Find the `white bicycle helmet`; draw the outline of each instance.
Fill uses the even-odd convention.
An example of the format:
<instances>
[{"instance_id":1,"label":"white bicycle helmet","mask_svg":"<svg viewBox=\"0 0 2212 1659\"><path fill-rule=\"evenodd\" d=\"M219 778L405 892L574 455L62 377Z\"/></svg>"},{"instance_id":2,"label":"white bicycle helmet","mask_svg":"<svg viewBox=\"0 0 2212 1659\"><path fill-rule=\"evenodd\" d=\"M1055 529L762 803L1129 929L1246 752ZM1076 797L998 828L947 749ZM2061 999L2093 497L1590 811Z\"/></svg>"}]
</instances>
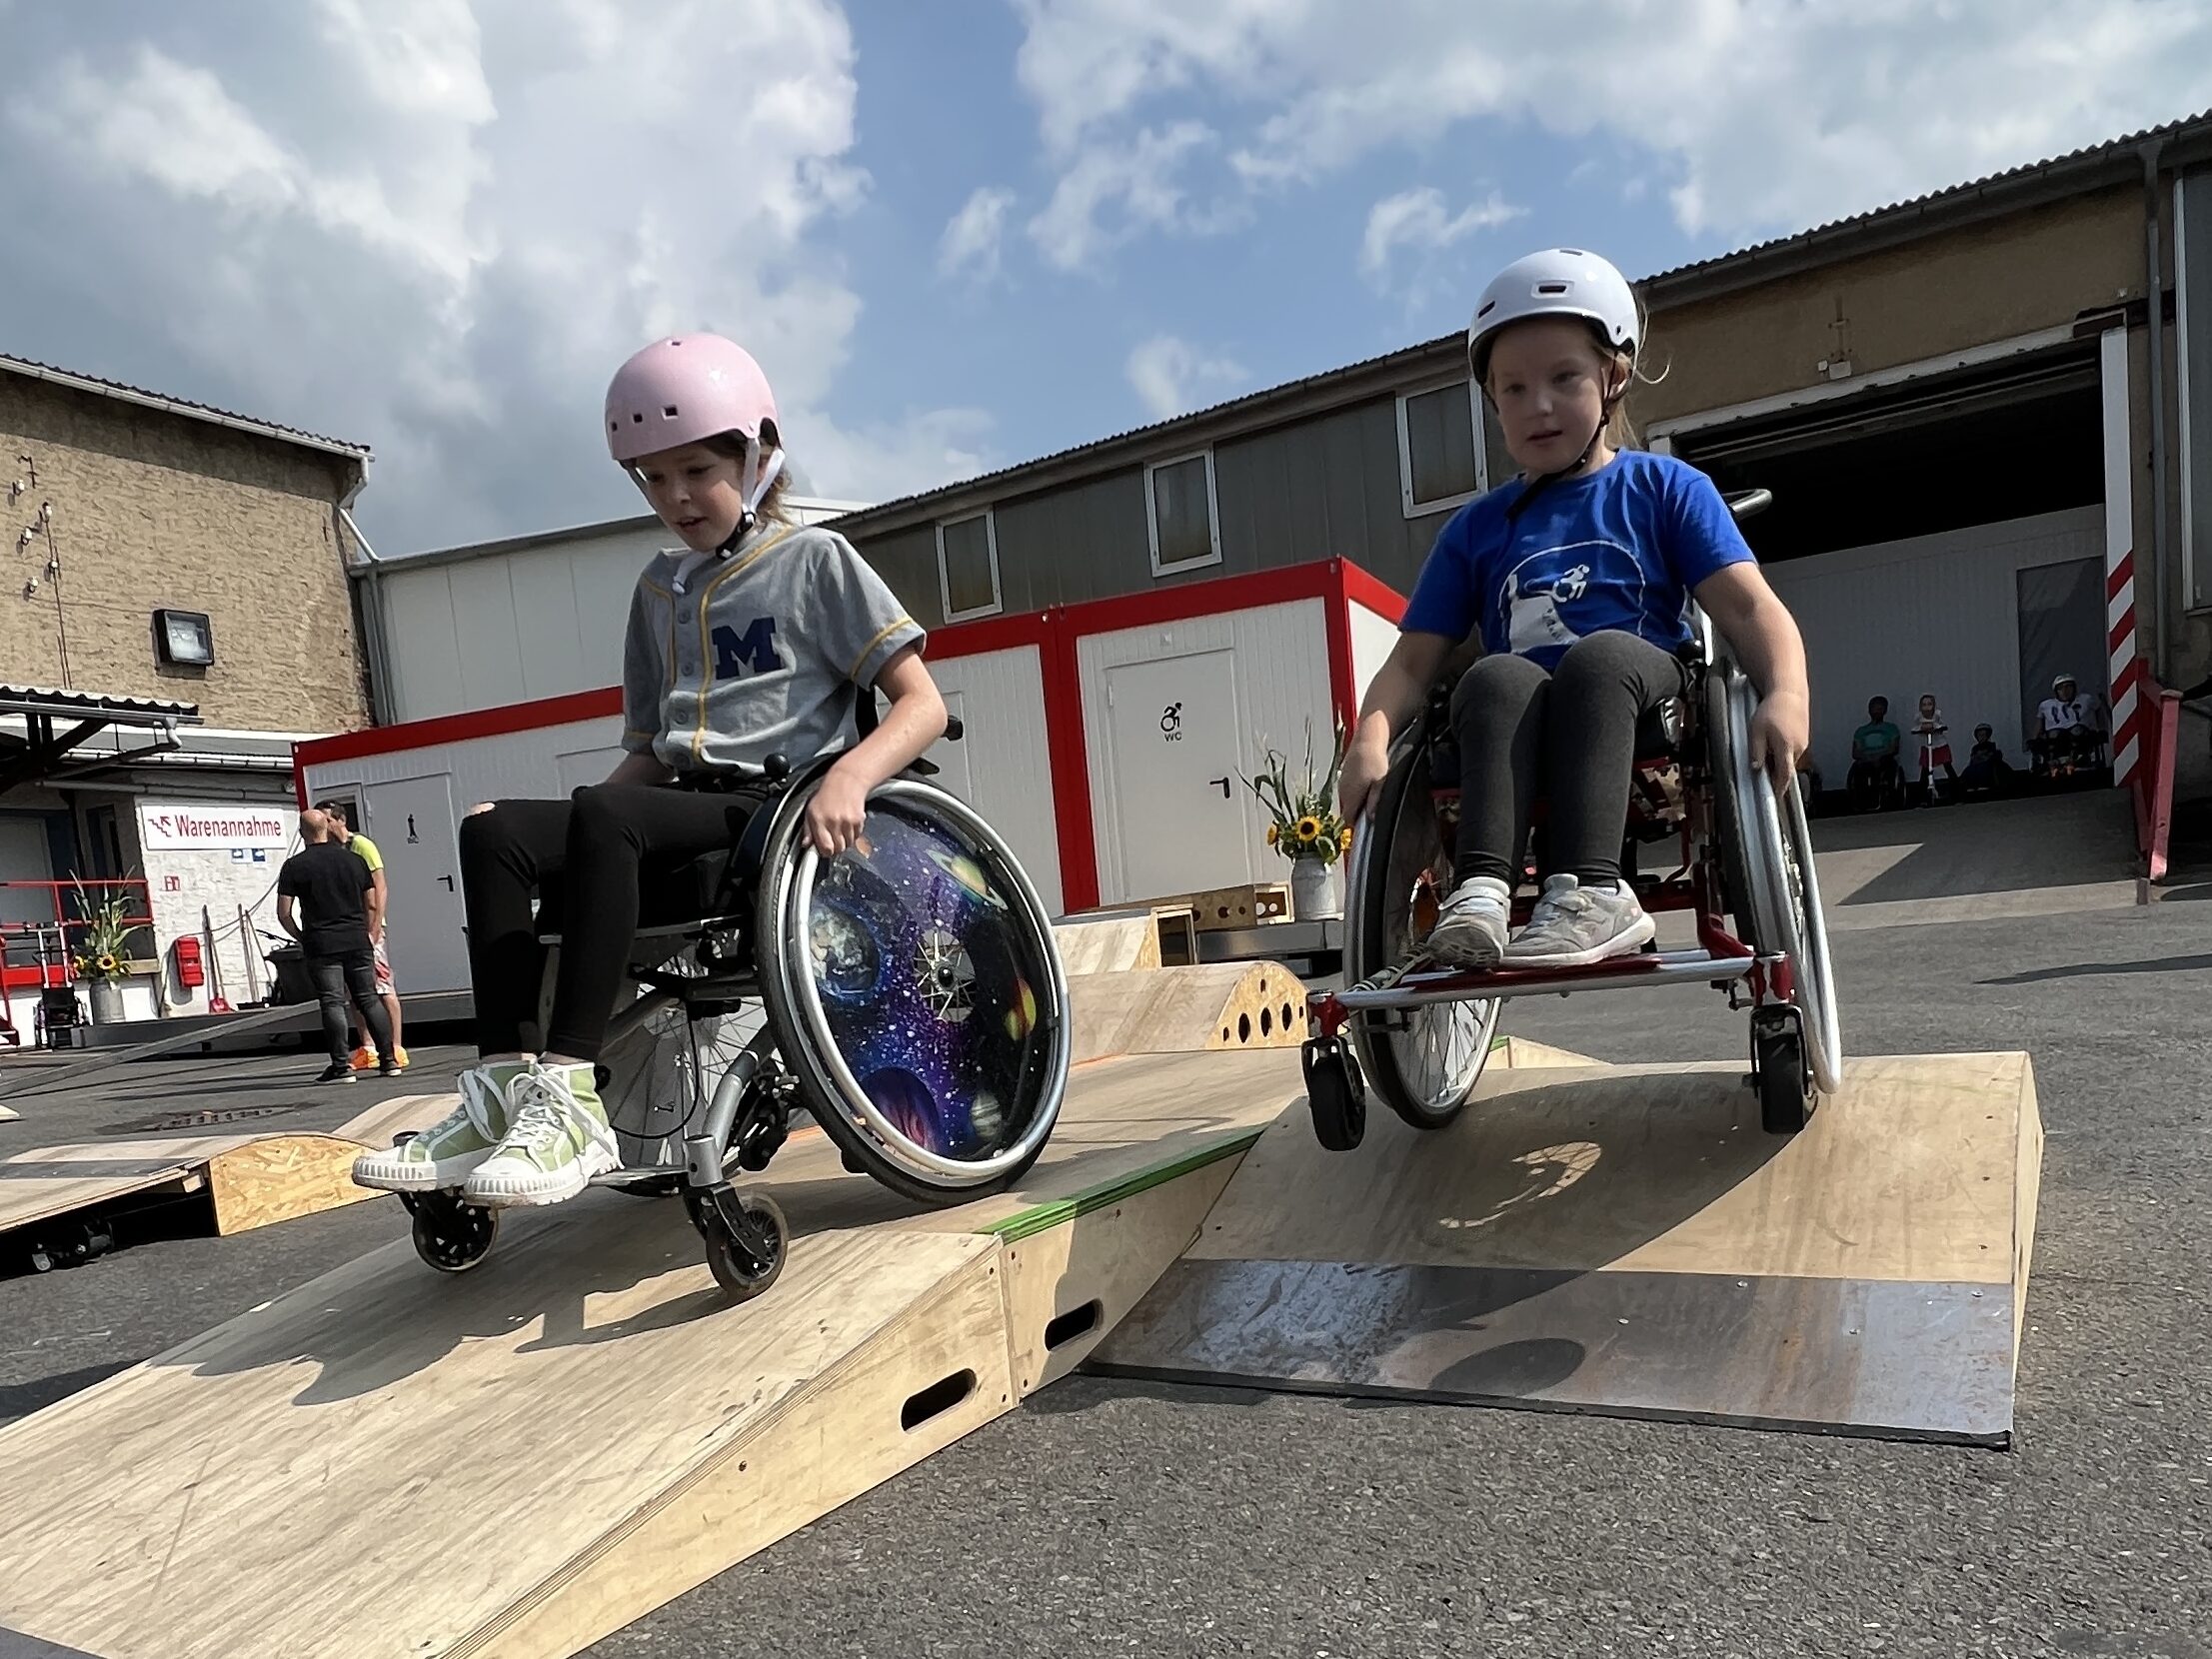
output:
<instances>
[{"instance_id":1,"label":"white bicycle helmet","mask_svg":"<svg viewBox=\"0 0 2212 1659\"><path fill-rule=\"evenodd\" d=\"M1576 249L1557 248L1526 255L1504 268L1484 289L1467 332L1469 363L1478 384L1486 378L1488 350L1498 332L1516 322L1547 316L1575 317L1592 324L1609 345L1634 357L1639 345L1639 319L1631 287L1616 267L1599 255Z\"/></svg>"}]
</instances>

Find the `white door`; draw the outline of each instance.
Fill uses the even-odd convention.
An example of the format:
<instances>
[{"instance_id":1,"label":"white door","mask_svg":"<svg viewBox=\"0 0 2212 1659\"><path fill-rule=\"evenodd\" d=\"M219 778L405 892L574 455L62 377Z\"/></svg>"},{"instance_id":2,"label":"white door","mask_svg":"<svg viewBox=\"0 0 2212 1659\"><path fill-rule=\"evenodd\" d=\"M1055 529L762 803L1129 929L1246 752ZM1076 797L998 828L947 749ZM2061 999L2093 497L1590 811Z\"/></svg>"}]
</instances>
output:
<instances>
[{"instance_id":1,"label":"white door","mask_svg":"<svg viewBox=\"0 0 2212 1659\"><path fill-rule=\"evenodd\" d=\"M1252 877L1249 837L1239 777L1241 733L1233 650L1219 649L1106 669L1111 807L1118 832L1120 893L1125 902L1248 882Z\"/></svg>"},{"instance_id":2,"label":"white door","mask_svg":"<svg viewBox=\"0 0 2212 1659\"><path fill-rule=\"evenodd\" d=\"M458 862L456 820L449 775L368 784L364 791L368 831L385 859L388 893L387 948L399 992L467 989L469 975Z\"/></svg>"}]
</instances>

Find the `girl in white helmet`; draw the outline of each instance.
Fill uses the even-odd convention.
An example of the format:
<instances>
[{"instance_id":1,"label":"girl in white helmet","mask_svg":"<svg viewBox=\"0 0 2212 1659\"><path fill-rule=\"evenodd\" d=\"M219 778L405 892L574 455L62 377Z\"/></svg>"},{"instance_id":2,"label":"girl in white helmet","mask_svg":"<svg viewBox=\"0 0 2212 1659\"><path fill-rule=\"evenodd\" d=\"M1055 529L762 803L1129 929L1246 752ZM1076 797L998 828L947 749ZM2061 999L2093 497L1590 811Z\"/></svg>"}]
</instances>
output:
<instances>
[{"instance_id":1,"label":"girl in white helmet","mask_svg":"<svg viewBox=\"0 0 2212 1659\"><path fill-rule=\"evenodd\" d=\"M946 708L920 656L925 633L843 536L785 522L778 510L785 461L772 391L756 360L729 340L702 334L659 341L633 356L614 377L603 415L608 447L682 545L656 556L636 584L625 646L623 760L603 783L563 801L498 801L464 819L460 848L480 1063L460 1076L461 1106L433 1129L354 1165L361 1185L418 1192L462 1185L468 1200L489 1206L551 1203L571 1196L620 1160L593 1070L619 997L640 910L641 876L734 844L756 800L730 791L737 769L782 753L795 766L844 745L808 805L806 836L825 859L856 843L871 791L910 766L947 730ZM531 900L549 891L561 894L564 946L549 1020L537 1029L543 962ZM881 690L892 702L876 731L854 744L857 699Z\"/></svg>"},{"instance_id":2,"label":"girl in white helmet","mask_svg":"<svg viewBox=\"0 0 2212 1659\"><path fill-rule=\"evenodd\" d=\"M1608 261L1580 250L1554 249L1515 261L1485 289L1467 335L1473 378L1495 407L1519 476L1461 508L1441 530L1422 571L1391 657L1369 689L1340 773L1340 805L1348 819L1364 811L1387 768L1390 739L1418 710L1452 650L1475 634L1483 653L1454 688L1451 717L1461 765L1461 812L1453 885L1428 942L1434 955L1463 967L1582 964L1640 948L1654 928L1619 867L1638 719L1687 687L1677 650L1691 641L1685 602L1692 594L1727 639L1763 696L1750 734L1751 756L1783 789L1810 741L1804 648L1793 620L1769 588L1717 490L1703 474L1672 458L1626 449L1621 405L1633 378L1643 330L1629 285ZM1538 795L1550 800L1551 864L1527 927L1508 939L1510 898Z\"/></svg>"}]
</instances>

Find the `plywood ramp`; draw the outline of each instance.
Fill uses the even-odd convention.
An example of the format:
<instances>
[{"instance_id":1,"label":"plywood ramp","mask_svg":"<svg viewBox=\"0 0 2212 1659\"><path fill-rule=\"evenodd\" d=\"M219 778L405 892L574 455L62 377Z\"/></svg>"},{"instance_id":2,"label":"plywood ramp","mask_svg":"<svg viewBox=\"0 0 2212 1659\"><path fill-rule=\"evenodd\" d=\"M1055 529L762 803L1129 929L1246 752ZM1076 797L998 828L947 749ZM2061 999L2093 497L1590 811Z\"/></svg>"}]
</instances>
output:
<instances>
[{"instance_id":1,"label":"plywood ramp","mask_svg":"<svg viewBox=\"0 0 2212 1659\"><path fill-rule=\"evenodd\" d=\"M1189 965L1120 972L1071 975L1069 985L1074 1017L1076 1062L1081 1063L1115 1054L1143 1054L1295 1046L1306 1034L1306 993L1297 975L1278 963L1262 961Z\"/></svg>"},{"instance_id":2,"label":"plywood ramp","mask_svg":"<svg viewBox=\"0 0 2212 1659\"><path fill-rule=\"evenodd\" d=\"M1422 1136L1377 1112L1357 1153L1323 1154L1299 1114L1285 1115L1247 1154L1196 1244L1097 1354L1100 1368L1144 1376L2007 1444L2040 1166L2041 1131L2028 1057L2010 1053L1865 1059L1848 1065L1844 1087L1794 1139L1764 1135L1741 1065L1510 1069L1487 1073L1477 1103L1449 1130Z\"/></svg>"},{"instance_id":3,"label":"plywood ramp","mask_svg":"<svg viewBox=\"0 0 2212 1659\"><path fill-rule=\"evenodd\" d=\"M1055 924L1055 938L1068 975L1156 968L1161 966L1158 924L1147 912L1111 914L1063 920Z\"/></svg>"},{"instance_id":4,"label":"plywood ramp","mask_svg":"<svg viewBox=\"0 0 2212 1659\"><path fill-rule=\"evenodd\" d=\"M991 1420L1082 1359L1185 1247L1262 1126L1297 1098L1297 1055L1279 1050L1106 1060L1081 1074L1052 1147L1020 1191L953 1210L916 1212L863 1177L846 1175L821 1137L794 1139L767 1179L798 1235L783 1279L761 1299L733 1308L714 1285L680 1205L596 1192L552 1211L511 1212L492 1256L466 1276L436 1276L401 1241L0 1431L11 1501L0 1510L0 1654L12 1634L111 1659L242 1653L552 1656L573 1653Z\"/></svg>"},{"instance_id":5,"label":"plywood ramp","mask_svg":"<svg viewBox=\"0 0 2212 1659\"><path fill-rule=\"evenodd\" d=\"M34 1148L0 1159L0 1233L127 1199L209 1194L217 1230L226 1235L380 1195L352 1184L349 1170L365 1144L386 1145L400 1129L426 1127L450 1110L454 1095L397 1095L333 1133L242 1133L117 1139Z\"/></svg>"}]
</instances>

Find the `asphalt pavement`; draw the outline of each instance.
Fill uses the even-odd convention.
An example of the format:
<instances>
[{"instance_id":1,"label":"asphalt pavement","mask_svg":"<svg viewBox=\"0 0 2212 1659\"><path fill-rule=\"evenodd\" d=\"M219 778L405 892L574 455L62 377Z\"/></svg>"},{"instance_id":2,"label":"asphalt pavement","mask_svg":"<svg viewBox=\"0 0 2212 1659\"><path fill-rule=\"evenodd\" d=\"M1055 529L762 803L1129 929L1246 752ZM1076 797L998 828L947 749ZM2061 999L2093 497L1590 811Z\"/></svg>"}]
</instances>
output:
<instances>
[{"instance_id":1,"label":"asphalt pavement","mask_svg":"<svg viewBox=\"0 0 2212 1659\"><path fill-rule=\"evenodd\" d=\"M2024 1048L2033 1055L2048 1140L2013 1451L1990 1451L1457 1407L1361 1403L1077 1378L598 1645L594 1654L798 1656L1278 1655L2123 1655L2141 1659L2212 1659L2212 1351L2202 1265L2211 1254L2212 902L1840 932L1834 942L1852 1053ZM155 1241L64 1273L0 1279L0 1417L31 1410L401 1234L405 1215L385 1200L233 1238ZM1725 1059L1742 1051L1744 1020L1703 988L1515 1004L1505 1028L1606 1058Z\"/></svg>"}]
</instances>

